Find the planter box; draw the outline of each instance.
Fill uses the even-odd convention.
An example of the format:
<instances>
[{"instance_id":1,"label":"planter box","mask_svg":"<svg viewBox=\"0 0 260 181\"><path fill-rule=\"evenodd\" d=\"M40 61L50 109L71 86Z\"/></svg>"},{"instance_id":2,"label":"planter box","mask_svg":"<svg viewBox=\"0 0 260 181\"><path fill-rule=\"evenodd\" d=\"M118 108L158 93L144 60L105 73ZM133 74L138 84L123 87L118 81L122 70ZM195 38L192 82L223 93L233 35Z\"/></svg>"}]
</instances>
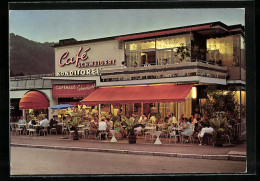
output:
<instances>
[{"instance_id":1,"label":"planter box","mask_svg":"<svg viewBox=\"0 0 260 181\"><path fill-rule=\"evenodd\" d=\"M128 139L130 144L135 144L136 142L136 135L129 135Z\"/></svg>"},{"instance_id":2,"label":"planter box","mask_svg":"<svg viewBox=\"0 0 260 181\"><path fill-rule=\"evenodd\" d=\"M223 144L225 140L224 138L212 138L212 142L214 147L223 147Z\"/></svg>"}]
</instances>

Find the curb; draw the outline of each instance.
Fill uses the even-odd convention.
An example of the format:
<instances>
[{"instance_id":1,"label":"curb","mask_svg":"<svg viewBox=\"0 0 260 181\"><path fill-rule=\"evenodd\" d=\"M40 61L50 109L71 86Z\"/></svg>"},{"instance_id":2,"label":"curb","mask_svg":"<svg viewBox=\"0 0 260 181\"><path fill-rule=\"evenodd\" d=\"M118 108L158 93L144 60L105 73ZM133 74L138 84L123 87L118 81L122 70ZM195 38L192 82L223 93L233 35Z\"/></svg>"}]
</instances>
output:
<instances>
[{"instance_id":1,"label":"curb","mask_svg":"<svg viewBox=\"0 0 260 181\"><path fill-rule=\"evenodd\" d=\"M191 154L171 153L156 152L138 151L124 150L108 149L92 148L72 147L55 146L37 145L21 144L17 144L11 143L10 146L19 147L35 148L50 149L62 150L79 151L99 152L113 153L126 154L142 155L153 156L175 157L180 158L184 158L201 159L220 160L243 161L246 161L246 156L228 155L207 155Z\"/></svg>"}]
</instances>

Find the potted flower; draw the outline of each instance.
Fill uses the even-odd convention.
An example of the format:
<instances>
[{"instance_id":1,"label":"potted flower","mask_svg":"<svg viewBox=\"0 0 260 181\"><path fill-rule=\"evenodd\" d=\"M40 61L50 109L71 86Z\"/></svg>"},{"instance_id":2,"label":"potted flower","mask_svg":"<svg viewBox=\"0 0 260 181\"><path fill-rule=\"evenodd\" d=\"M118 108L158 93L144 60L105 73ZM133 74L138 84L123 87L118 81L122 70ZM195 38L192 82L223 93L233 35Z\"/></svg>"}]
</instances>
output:
<instances>
[{"instance_id":1,"label":"potted flower","mask_svg":"<svg viewBox=\"0 0 260 181\"><path fill-rule=\"evenodd\" d=\"M134 128L138 127L138 123L139 117L134 117L136 116L131 117L130 119L127 119L125 116L123 119L123 126L124 124L128 133L128 139L130 144L135 144L136 142L136 137Z\"/></svg>"}]
</instances>

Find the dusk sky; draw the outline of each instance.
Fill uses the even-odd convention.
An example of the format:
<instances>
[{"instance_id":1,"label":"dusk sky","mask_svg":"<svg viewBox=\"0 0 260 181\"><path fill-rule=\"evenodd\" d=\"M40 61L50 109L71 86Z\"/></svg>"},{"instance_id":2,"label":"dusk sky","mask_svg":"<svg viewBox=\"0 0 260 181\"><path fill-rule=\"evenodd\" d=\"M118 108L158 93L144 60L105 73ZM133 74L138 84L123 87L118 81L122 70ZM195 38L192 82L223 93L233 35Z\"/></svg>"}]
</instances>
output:
<instances>
[{"instance_id":1,"label":"dusk sky","mask_svg":"<svg viewBox=\"0 0 260 181\"><path fill-rule=\"evenodd\" d=\"M220 9L125 9L95 10L11 10L9 14L9 32L22 36L30 40L41 42L57 42L62 39L74 38L78 40L86 40L113 36L136 33L148 31L192 25L217 21L220 21L227 25L241 24L245 26L245 14L244 9L232 8L233 9L224 8Z\"/></svg>"}]
</instances>

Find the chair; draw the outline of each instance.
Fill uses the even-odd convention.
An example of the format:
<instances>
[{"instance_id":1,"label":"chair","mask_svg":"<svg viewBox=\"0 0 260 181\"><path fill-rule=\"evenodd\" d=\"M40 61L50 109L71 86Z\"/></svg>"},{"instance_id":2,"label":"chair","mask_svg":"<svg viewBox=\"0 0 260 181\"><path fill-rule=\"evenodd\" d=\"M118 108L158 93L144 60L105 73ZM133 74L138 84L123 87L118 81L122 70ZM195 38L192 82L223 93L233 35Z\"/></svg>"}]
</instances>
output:
<instances>
[{"instance_id":1,"label":"chair","mask_svg":"<svg viewBox=\"0 0 260 181\"><path fill-rule=\"evenodd\" d=\"M16 125L15 128L15 137L16 135L16 134L18 131L20 136L23 130L19 125Z\"/></svg>"},{"instance_id":2,"label":"chair","mask_svg":"<svg viewBox=\"0 0 260 181\"><path fill-rule=\"evenodd\" d=\"M101 139L101 135L105 134L105 139L107 139L107 137L108 133L104 130L101 130L99 133L100 141Z\"/></svg>"},{"instance_id":3,"label":"chair","mask_svg":"<svg viewBox=\"0 0 260 181\"><path fill-rule=\"evenodd\" d=\"M155 133L155 129L152 129L146 132L145 133L145 139L146 141L146 136L150 136L151 137L151 141L153 141L153 137L156 136Z\"/></svg>"},{"instance_id":4,"label":"chair","mask_svg":"<svg viewBox=\"0 0 260 181\"><path fill-rule=\"evenodd\" d=\"M42 129L39 130L39 131L40 135L42 132L45 137L47 133L48 136L48 125L46 126Z\"/></svg>"},{"instance_id":5,"label":"chair","mask_svg":"<svg viewBox=\"0 0 260 181\"><path fill-rule=\"evenodd\" d=\"M70 129L70 126L68 126L69 133L69 137L72 138L71 135L74 134L75 131Z\"/></svg>"},{"instance_id":6,"label":"chair","mask_svg":"<svg viewBox=\"0 0 260 181\"><path fill-rule=\"evenodd\" d=\"M10 124L10 131L11 135L15 135L16 130L14 129L16 129L16 125L14 124Z\"/></svg>"},{"instance_id":7,"label":"chair","mask_svg":"<svg viewBox=\"0 0 260 181\"><path fill-rule=\"evenodd\" d=\"M57 136L57 129L55 128L51 128L50 130L50 134L51 136L52 132L55 132Z\"/></svg>"},{"instance_id":8,"label":"chair","mask_svg":"<svg viewBox=\"0 0 260 181\"><path fill-rule=\"evenodd\" d=\"M28 136L32 135L36 136L36 129L34 129L29 127L27 128Z\"/></svg>"},{"instance_id":9,"label":"chair","mask_svg":"<svg viewBox=\"0 0 260 181\"><path fill-rule=\"evenodd\" d=\"M176 137L179 137L180 138L180 142L182 142L182 138L179 133L178 135L174 129L173 131L171 127L168 128L169 132L169 144L171 140L171 137L174 137L175 145L176 143Z\"/></svg>"}]
</instances>

